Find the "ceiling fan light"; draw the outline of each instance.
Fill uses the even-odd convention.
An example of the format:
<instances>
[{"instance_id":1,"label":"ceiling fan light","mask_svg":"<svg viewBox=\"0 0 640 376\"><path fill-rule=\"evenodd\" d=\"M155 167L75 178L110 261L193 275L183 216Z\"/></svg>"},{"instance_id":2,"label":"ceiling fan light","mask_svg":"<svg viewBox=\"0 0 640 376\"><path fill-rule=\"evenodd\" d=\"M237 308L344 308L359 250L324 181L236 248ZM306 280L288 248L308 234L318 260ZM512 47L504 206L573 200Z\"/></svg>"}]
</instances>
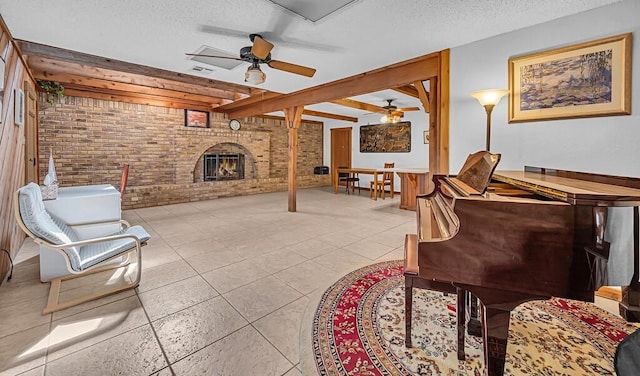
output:
<instances>
[{"instance_id":1,"label":"ceiling fan light","mask_svg":"<svg viewBox=\"0 0 640 376\"><path fill-rule=\"evenodd\" d=\"M260 68L256 66L250 66L247 70L245 74L245 82L256 85L264 83L266 78L266 74L260 70Z\"/></svg>"}]
</instances>

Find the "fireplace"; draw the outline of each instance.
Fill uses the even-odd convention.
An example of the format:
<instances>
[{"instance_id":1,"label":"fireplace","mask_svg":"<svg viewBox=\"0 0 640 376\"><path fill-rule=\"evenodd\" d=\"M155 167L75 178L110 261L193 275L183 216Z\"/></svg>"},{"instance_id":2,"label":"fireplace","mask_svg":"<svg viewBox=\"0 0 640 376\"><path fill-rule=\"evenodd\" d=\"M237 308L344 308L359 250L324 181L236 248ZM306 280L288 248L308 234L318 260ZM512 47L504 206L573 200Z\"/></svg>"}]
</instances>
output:
<instances>
[{"instance_id":1,"label":"fireplace","mask_svg":"<svg viewBox=\"0 0 640 376\"><path fill-rule=\"evenodd\" d=\"M221 153L217 154L204 154L204 181L236 180L244 179L244 155L237 153Z\"/></svg>"}]
</instances>

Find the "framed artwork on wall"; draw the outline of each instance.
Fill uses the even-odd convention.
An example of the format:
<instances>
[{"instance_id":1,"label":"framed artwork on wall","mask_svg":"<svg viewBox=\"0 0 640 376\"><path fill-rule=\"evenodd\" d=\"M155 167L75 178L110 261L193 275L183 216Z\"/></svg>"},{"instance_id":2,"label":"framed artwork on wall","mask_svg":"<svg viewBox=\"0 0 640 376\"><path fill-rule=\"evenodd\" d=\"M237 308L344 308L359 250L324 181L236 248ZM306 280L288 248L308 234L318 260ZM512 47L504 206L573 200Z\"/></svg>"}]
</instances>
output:
<instances>
[{"instance_id":1,"label":"framed artwork on wall","mask_svg":"<svg viewBox=\"0 0 640 376\"><path fill-rule=\"evenodd\" d=\"M25 112L24 95L23 89L16 88L14 91L14 121L15 125L24 125Z\"/></svg>"},{"instance_id":2,"label":"framed artwork on wall","mask_svg":"<svg viewBox=\"0 0 640 376\"><path fill-rule=\"evenodd\" d=\"M599 116L626 115L631 114L631 34L629 33L555 49L510 58L508 62L509 78L509 123Z\"/></svg>"},{"instance_id":3,"label":"framed artwork on wall","mask_svg":"<svg viewBox=\"0 0 640 376\"><path fill-rule=\"evenodd\" d=\"M423 140L424 144L429 144L429 139L430 135L428 130L424 130L426 131L423 131Z\"/></svg>"},{"instance_id":4,"label":"framed artwork on wall","mask_svg":"<svg viewBox=\"0 0 640 376\"><path fill-rule=\"evenodd\" d=\"M397 123L388 123L360 126L360 152L411 152L411 122L399 122Z\"/></svg>"},{"instance_id":5,"label":"framed artwork on wall","mask_svg":"<svg viewBox=\"0 0 640 376\"><path fill-rule=\"evenodd\" d=\"M203 111L185 109L185 126L190 127L198 127L209 128L209 112Z\"/></svg>"}]
</instances>

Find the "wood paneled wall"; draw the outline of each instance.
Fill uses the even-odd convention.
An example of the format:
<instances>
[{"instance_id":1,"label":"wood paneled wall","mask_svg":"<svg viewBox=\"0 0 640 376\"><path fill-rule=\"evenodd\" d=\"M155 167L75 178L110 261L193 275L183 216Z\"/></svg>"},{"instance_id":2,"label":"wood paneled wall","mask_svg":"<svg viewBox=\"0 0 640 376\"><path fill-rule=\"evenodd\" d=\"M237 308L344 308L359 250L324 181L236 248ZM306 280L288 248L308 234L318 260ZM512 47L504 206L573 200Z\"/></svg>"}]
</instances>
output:
<instances>
[{"instance_id":1,"label":"wood paneled wall","mask_svg":"<svg viewBox=\"0 0 640 376\"><path fill-rule=\"evenodd\" d=\"M0 238L0 248L8 250L13 259L25 237L24 233L19 229L14 218L12 203L13 193L25 183L25 153L25 125L15 125L14 109L15 105L15 89L35 88L35 83L4 21L0 15L0 58L5 61L4 81L4 90L0 92L2 103L2 108L0 116L1 123L0 142ZM6 253L0 251L0 284L6 279L10 264Z\"/></svg>"}]
</instances>

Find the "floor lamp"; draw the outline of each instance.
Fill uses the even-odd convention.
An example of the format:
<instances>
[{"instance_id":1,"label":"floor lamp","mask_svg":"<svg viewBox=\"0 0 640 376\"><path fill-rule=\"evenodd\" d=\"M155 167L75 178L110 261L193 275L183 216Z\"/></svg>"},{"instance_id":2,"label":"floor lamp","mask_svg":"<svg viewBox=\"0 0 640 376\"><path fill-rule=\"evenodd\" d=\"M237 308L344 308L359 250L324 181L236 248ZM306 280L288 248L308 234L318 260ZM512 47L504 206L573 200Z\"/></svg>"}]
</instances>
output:
<instances>
[{"instance_id":1,"label":"floor lamp","mask_svg":"<svg viewBox=\"0 0 640 376\"><path fill-rule=\"evenodd\" d=\"M471 96L477 99L481 105L485 108L487 116L486 129L486 151L490 151L491 122L491 114L493 109L500 101L502 97L508 93L508 90L502 89L489 89L487 90L482 90L471 93Z\"/></svg>"}]
</instances>

